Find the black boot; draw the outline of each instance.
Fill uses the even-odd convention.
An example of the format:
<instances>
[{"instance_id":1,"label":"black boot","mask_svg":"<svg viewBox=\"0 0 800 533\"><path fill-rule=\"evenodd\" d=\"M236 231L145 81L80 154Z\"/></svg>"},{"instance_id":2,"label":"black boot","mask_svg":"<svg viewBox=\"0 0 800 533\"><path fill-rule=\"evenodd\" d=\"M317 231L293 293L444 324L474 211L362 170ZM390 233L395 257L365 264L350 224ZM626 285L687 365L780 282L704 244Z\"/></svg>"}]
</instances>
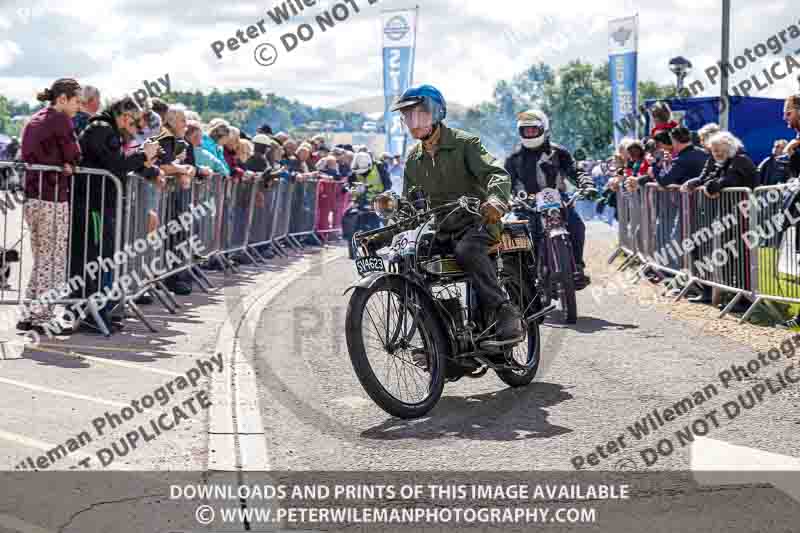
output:
<instances>
[{"instance_id":1,"label":"black boot","mask_svg":"<svg viewBox=\"0 0 800 533\"><path fill-rule=\"evenodd\" d=\"M575 291L579 291L585 289L591 282L591 278L585 274L584 269L578 269L574 274Z\"/></svg>"},{"instance_id":2,"label":"black boot","mask_svg":"<svg viewBox=\"0 0 800 533\"><path fill-rule=\"evenodd\" d=\"M516 306L509 302L500 306L496 314L496 340L500 342L517 342L523 339L525 333L522 324L522 317L520 312Z\"/></svg>"}]
</instances>

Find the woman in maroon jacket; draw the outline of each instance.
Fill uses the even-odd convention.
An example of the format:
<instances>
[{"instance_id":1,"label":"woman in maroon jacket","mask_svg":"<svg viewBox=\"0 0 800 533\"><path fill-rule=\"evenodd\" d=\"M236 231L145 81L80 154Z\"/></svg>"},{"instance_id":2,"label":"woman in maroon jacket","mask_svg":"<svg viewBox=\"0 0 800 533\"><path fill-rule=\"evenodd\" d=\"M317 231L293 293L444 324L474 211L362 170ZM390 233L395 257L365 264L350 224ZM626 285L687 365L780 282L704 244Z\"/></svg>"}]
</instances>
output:
<instances>
[{"instance_id":1,"label":"woman in maroon jacket","mask_svg":"<svg viewBox=\"0 0 800 533\"><path fill-rule=\"evenodd\" d=\"M79 111L81 87L75 79L59 79L49 88L37 95L37 100L50 103L32 116L24 132L21 146L22 160L27 164L50 165L64 168L62 172L49 172L27 171L25 181L26 200L24 214L30 233L32 256L32 269L26 296L33 301L54 289L59 290L66 285L70 211L69 203L73 166L80 161L81 151L73 130L72 117ZM18 324L18 328L25 330L40 326L54 318L52 305L31 305L30 315Z\"/></svg>"}]
</instances>

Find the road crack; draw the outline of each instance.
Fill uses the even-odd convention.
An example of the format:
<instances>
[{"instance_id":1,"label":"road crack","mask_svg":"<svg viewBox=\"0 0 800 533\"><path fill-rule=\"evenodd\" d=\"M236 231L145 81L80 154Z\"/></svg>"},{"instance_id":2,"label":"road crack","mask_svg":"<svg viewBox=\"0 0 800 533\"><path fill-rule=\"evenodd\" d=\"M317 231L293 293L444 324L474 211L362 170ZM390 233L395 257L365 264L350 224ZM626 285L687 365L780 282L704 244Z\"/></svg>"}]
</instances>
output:
<instances>
[{"instance_id":1,"label":"road crack","mask_svg":"<svg viewBox=\"0 0 800 533\"><path fill-rule=\"evenodd\" d=\"M120 503L140 500L144 500L157 497L167 497L167 493L157 493L157 494L138 496L116 500L103 501L94 503L76 512L62 525L57 529L58 533L63 533L66 529L79 515L83 513L104 505Z\"/></svg>"}]
</instances>

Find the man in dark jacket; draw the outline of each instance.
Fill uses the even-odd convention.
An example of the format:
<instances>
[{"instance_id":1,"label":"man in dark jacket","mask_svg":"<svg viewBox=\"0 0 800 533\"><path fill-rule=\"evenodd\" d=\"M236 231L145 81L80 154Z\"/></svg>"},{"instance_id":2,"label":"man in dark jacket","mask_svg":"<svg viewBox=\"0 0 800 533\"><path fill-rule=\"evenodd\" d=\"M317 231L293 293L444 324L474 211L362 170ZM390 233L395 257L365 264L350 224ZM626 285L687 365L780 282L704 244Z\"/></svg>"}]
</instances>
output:
<instances>
[{"instance_id":1,"label":"man in dark jacket","mask_svg":"<svg viewBox=\"0 0 800 533\"><path fill-rule=\"evenodd\" d=\"M116 197L122 193L110 179L96 175L80 175L76 178L73 196L72 221L75 235L89 235L86 243L83 238L72 239L71 256L71 276L82 276L86 281L86 296L90 296L104 287L111 287L113 283L113 272L101 272L99 282L92 279L86 268L87 263L113 257L114 247L115 224L119 222L116 217ZM80 167L106 170L118 178L125 188L128 172L136 172L147 178L158 177L160 173L154 162L159 147L158 143L148 142L143 145L141 150L126 156L123 150L125 140L135 135L142 110L133 98L127 96L111 103L107 110L89 120L89 124L82 133L79 140L83 157ZM108 305L99 312L106 325L111 324Z\"/></svg>"},{"instance_id":2,"label":"man in dark jacket","mask_svg":"<svg viewBox=\"0 0 800 533\"><path fill-rule=\"evenodd\" d=\"M788 164L788 171L790 179L795 180L800 176L800 94L795 94L786 99L784 110L784 117L788 126L798 132L797 136L785 147L784 152L789 159ZM784 211L792 217L800 217L800 192L794 187L789 187L784 196ZM800 314L785 323L778 324L778 328L795 330L800 329ZM800 250L800 228L797 227L795 248ZM781 231L785 232L790 226L788 217Z\"/></svg>"},{"instance_id":3,"label":"man in dark jacket","mask_svg":"<svg viewBox=\"0 0 800 533\"><path fill-rule=\"evenodd\" d=\"M789 158L789 172L790 178L795 178L800 177L800 94L796 94L791 96L786 100L784 108L784 115L788 126L798 132L797 136L785 147L784 152Z\"/></svg>"},{"instance_id":4,"label":"man in dark jacket","mask_svg":"<svg viewBox=\"0 0 800 533\"><path fill-rule=\"evenodd\" d=\"M676 155L672 160L671 168L662 175L655 175L656 183L665 188L671 185L682 185L686 182L701 175L704 167L710 155L692 143L691 132L683 126L674 128L669 133L672 140L673 151ZM664 154L668 159L672 156Z\"/></svg>"},{"instance_id":5,"label":"man in dark jacket","mask_svg":"<svg viewBox=\"0 0 800 533\"><path fill-rule=\"evenodd\" d=\"M573 157L565 148L550 141L550 125L548 117L540 110L529 110L518 115L518 130L521 140L521 146L506 159L505 168L511 177L514 195L524 194L532 196L544 188L556 188L561 192L564 200L568 200L566 193L566 179L579 188L589 188L595 186L591 176L583 175L579 176ZM568 210L567 226L571 239L576 269L575 282L578 291L590 284L590 279L585 273L585 264L583 256L586 229L583 221L572 207ZM532 231L538 242L543 235L540 221L535 217L531 217Z\"/></svg>"},{"instance_id":6,"label":"man in dark jacket","mask_svg":"<svg viewBox=\"0 0 800 533\"><path fill-rule=\"evenodd\" d=\"M781 157L788 141L784 139L780 139L774 142L772 154L761 162L758 167L758 171L759 177L758 182L758 186L767 186L780 184L786 182L788 178L788 159Z\"/></svg>"}]
</instances>

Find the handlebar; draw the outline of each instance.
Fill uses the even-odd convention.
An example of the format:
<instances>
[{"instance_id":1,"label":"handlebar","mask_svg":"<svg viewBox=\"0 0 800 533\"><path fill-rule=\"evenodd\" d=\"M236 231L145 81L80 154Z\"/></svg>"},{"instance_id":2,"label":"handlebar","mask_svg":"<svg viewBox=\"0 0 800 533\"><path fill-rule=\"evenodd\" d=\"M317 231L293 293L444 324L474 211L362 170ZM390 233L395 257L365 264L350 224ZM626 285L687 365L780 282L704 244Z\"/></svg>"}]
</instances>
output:
<instances>
[{"instance_id":1,"label":"handlebar","mask_svg":"<svg viewBox=\"0 0 800 533\"><path fill-rule=\"evenodd\" d=\"M573 206L576 200L580 199L584 199L588 196L600 195L598 189L591 187L589 188L578 189L574 195L564 204L564 207L568 208ZM538 210L537 208L528 204L527 199L519 198L515 198L509 203L513 207L516 205L524 207L534 211Z\"/></svg>"}]
</instances>

